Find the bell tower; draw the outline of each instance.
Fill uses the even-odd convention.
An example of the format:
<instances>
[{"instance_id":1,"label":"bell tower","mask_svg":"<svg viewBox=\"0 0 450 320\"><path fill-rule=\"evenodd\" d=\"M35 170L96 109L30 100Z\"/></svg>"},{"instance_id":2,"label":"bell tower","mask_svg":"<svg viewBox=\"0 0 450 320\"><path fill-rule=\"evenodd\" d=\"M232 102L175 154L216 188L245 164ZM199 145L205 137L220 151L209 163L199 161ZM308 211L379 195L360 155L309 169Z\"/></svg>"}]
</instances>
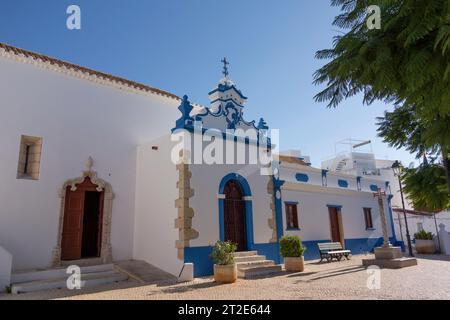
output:
<instances>
[{"instance_id":1,"label":"bell tower","mask_svg":"<svg viewBox=\"0 0 450 320\"><path fill-rule=\"evenodd\" d=\"M223 78L219 82L216 88L209 92L210 106L210 110L215 113L219 111L221 107L223 111L227 107L231 106L238 110L239 114L241 112L247 99L235 85L229 76L229 72L228 68L230 63L228 61L226 57L221 60L223 64L223 72L222 70Z\"/></svg>"}]
</instances>

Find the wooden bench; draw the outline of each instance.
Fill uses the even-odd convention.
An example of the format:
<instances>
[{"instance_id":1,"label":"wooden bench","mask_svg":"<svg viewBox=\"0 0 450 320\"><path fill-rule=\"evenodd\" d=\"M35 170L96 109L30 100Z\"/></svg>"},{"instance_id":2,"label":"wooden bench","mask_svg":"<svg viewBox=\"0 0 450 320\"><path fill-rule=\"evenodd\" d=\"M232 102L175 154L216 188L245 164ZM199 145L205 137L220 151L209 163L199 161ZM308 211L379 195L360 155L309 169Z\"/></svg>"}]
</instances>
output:
<instances>
[{"instance_id":1,"label":"wooden bench","mask_svg":"<svg viewBox=\"0 0 450 320\"><path fill-rule=\"evenodd\" d=\"M340 261L344 256L348 261L350 258L351 251L349 250L344 250L341 243L339 242L331 242L329 243L318 243L318 247L320 254L320 262L322 262L324 258L325 260L326 258L327 262L331 262L334 258L338 261Z\"/></svg>"}]
</instances>

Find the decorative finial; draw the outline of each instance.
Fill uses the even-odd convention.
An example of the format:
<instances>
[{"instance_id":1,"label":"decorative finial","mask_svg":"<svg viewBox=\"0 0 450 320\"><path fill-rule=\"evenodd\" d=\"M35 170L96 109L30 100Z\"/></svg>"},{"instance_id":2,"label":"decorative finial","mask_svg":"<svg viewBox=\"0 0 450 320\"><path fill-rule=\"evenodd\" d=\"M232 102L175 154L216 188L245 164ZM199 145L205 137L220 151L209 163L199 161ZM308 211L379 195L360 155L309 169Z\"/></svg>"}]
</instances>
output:
<instances>
[{"instance_id":1,"label":"decorative finial","mask_svg":"<svg viewBox=\"0 0 450 320\"><path fill-rule=\"evenodd\" d=\"M262 130L267 130L270 128L267 125L267 124L263 118L260 118L257 128L257 129Z\"/></svg>"},{"instance_id":2,"label":"decorative finial","mask_svg":"<svg viewBox=\"0 0 450 320\"><path fill-rule=\"evenodd\" d=\"M222 72L225 77L226 78L227 78L229 74L228 70L228 66L230 63L228 62L226 57L225 57L220 61L224 64L223 68L223 72Z\"/></svg>"},{"instance_id":3,"label":"decorative finial","mask_svg":"<svg viewBox=\"0 0 450 320\"><path fill-rule=\"evenodd\" d=\"M93 159L90 155L86 162L86 168L88 172L91 172L92 171L93 163Z\"/></svg>"},{"instance_id":4,"label":"decorative finial","mask_svg":"<svg viewBox=\"0 0 450 320\"><path fill-rule=\"evenodd\" d=\"M188 99L188 95L184 95L181 103L178 109L181 113L181 117L176 121L176 127L172 129L172 131L183 128L187 125L192 125L194 118L191 117L190 114L193 109L193 107Z\"/></svg>"}]
</instances>

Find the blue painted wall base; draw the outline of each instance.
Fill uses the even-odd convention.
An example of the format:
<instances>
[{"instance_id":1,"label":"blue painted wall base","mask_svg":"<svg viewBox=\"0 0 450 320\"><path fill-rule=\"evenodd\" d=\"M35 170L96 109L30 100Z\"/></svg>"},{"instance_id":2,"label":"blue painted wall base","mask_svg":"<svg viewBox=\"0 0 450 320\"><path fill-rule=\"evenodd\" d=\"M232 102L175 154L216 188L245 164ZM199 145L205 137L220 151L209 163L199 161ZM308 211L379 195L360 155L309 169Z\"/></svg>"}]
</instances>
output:
<instances>
[{"instance_id":1,"label":"blue painted wall base","mask_svg":"<svg viewBox=\"0 0 450 320\"><path fill-rule=\"evenodd\" d=\"M213 274L213 262L210 256L212 252L212 246L205 246L201 247L188 247L184 248L184 263L194 263L194 276L197 277L211 275Z\"/></svg>"},{"instance_id":2,"label":"blue painted wall base","mask_svg":"<svg viewBox=\"0 0 450 320\"><path fill-rule=\"evenodd\" d=\"M213 246L205 246L201 247L188 247L184 248L184 263L194 263L194 276L197 277L212 275L213 273L213 267L214 263L210 257L212 250ZM256 250L261 255L265 255L268 260L274 260L277 264L281 263L279 252L279 243L264 243L262 244L254 244L252 250Z\"/></svg>"},{"instance_id":3,"label":"blue painted wall base","mask_svg":"<svg viewBox=\"0 0 450 320\"><path fill-rule=\"evenodd\" d=\"M213 267L214 263L210 257L212 250L212 246L204 246L200 247L186 247L184 250L184 262L194 263L194 277L208 276L213 274ZM375 247L381 246L383 243L383 237L378 238L370 238L348 239L345 240L346 249L351 250L352 254L362 254L370 252L373 253ZM273 260L278 264L282 263L283 261L280 255L279 244L277 243L264 243L260 244L254 244L252 250L256 250L259 255L264 255L269 260ZM307 249L304 255L305 260L310 260L319 259L320 257L317 246L318 243L323 243L330 242L330 240L316 240L312 241L303 241L304 245ZM397 246L401 246L403 251L405 248L403 242L397 241L391 236L390 241Z\"/></svg>"},{"instance_id":4,"label":"blue painted wall base","mask_svg":"<svg viewBox=\"0 0 450 320\"><path fill-rule=\"evenodd\" d=\"M254 250L258 251L258 254L266 256L266 259L275 261L275 263L280 264L281 262L280 252L279 245L278 243L268 243L264 244L254 244Z\"/></svg>"}]
</instances>

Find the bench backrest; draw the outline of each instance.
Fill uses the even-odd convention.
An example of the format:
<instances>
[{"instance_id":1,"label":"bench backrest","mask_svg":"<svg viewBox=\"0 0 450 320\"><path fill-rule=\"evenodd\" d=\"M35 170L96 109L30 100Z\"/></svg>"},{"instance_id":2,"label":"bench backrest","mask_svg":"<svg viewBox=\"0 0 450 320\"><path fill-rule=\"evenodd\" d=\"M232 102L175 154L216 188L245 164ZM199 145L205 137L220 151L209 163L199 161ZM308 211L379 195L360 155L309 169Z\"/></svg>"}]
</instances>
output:
<instances>
[{"instance_id":1,"label":"bench backrest","mask_svg":"<svg viewBox=\"0 0 450 320\"><path fill-rule=\"evenodd\" d=\"M318 247L320 251L324 251L324 252L328 251L341 250L343 249L342 244L339 242L331 242L329 243L318 243Z\"/></svg>"}]
</instances>

